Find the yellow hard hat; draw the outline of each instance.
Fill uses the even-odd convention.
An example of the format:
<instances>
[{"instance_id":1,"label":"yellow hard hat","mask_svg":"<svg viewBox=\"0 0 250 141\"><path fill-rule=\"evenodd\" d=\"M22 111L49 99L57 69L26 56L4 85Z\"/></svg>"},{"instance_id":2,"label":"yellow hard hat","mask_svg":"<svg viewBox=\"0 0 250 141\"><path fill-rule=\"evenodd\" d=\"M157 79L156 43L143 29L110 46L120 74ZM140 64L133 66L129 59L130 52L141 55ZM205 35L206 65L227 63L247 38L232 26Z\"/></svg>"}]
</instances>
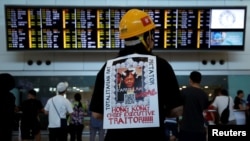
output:
<instances>
[{"instance_id":1,"label":"yellow hard hat","mask_svg":"<svg viewBox=\"0 0 250 141\"><path fill-rule=\"evenodd\" d=\"M122 18L120 22L119 28L120 36L121 39L125 39L140 35L155 28L155 25L153 21L149 15L145 12L141 10L136 9L132 9L128 11L127 12Z\"/></svg>"}]
</instances>

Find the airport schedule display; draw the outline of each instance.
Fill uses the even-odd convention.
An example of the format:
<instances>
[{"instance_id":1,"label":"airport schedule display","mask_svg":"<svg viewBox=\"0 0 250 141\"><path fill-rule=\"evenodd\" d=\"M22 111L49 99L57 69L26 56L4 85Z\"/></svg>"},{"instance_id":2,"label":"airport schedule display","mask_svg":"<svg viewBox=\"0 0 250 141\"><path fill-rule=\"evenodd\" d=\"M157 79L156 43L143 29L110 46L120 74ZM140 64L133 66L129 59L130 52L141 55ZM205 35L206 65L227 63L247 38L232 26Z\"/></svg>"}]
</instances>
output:
<instances>
[{"instance_id":1,"label":"airport schedule display","mask_svg":"<svg viewBox=\"0 0 250 141\"><path fill-rule=\"evenodd\" d=\"M27 6L5 5L6 37L7 51L42 50L116 50L124 47L124 41L119 39L119 21L126 11L135 7L71 7L49 6ZM244 50L244 46L246 14L246 7L182 7L178 8L170 7L136 7L147 12L153 19L156 25L154 32L155 49L160 50Z\"/></svg>"}]
</instances>

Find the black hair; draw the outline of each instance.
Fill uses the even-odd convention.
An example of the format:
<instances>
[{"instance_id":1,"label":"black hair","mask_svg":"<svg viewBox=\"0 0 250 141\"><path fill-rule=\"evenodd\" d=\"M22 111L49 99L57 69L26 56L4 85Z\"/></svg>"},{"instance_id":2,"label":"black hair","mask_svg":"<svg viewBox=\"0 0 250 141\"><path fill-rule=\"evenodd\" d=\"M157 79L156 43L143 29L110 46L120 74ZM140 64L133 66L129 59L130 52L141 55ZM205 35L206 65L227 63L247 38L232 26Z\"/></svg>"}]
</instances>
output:
<instances>
[{"instance_id":1,"label":"black hair","mask_svg":"<svg viewBox=\"0 0 250 141\"><path fill-rule=\"evenodd\" d=\"M225 96L228 96L228 91L225 89L221 89L220 93Z\"/></svg>"},{"instance_id":2,"label":"black hair","mask_svg":"<svg viewBox=\"0 0 250 141\"><path fill-rule=\"evenodd\" d=\"M15 87L15 80L13 76L11 74L7 73L1 73L0 76L0 84L2 89L1 90L5 91L9 91Z\"/></svg>"},{"instance_id":3,"label":"black hair","mask_svg":"<svg viewBox=\"0 0 250 141\"><path fill-rule=\"evenodd\" d=\"M213 96L215 97L219 95L220 91L224 88L220 87L217 87L219 88L215 88L213 92Z\"/></svg>"},{"instance_id":4,"label":"black hair","mask_svg":"<svg viewBox=\"0 0 250 141\"><path fill-rule=\"evenodd\" d=\"M213 92L212 98L209 102L209 104L212 104L217 96L219 95L222 89L221 87L217 87L219 88L215 88Z\"/></svg>"},{"instance_id":5,"label":"black hair","mask_svg":"<svg viewBox=\"0 0 250 141\"><path fill-rule=\"evenodd\" d=\"M190 74L190 79L195 83L200 83L202 78L202 76L200 72L196 71L192 71Z\"/></svg>"},{"instance_id":6,"label":"black hair","mask_svg":"<svg viewBox=\"0 0 250 141\"><path fill-rule=\"evenodd\" d=\"M34 96L36 96L37 92L34 90L32 89L28 91L28 94L30 94Z\"/></svg>"},{"instance_id":7,"label":"black hair","mask_svg":"<svg viewBox=\"0 0 250 141\"><path fill-rule=\"evenodd\" d=\"M238 90L237 93L238 96L240 94L243 93L243 90Z\"/></svg>"},{"instance_id":8,"label":"black hair","mask_svg":"<svg viewBox=\"0 0 250 141\"><path fill-rule=\"evenodd\" d=\"M80 93L76 93L74 96L74 98L77 102L78 100L78 104L79 103L77 107L80 108L78 107L82 107L81 98L81 94Z\"/></svg>"},{"instance_id":9,"label":"black hair","mask_svg":"<svg viewBox=\"0 0 250 141\"><path fill-rule=\"evenodd\" d=\"M76 101L80 101L81 100L81 96L80 93L76 93L74 96L74 98Z\"/></svg>"}]
</instances>

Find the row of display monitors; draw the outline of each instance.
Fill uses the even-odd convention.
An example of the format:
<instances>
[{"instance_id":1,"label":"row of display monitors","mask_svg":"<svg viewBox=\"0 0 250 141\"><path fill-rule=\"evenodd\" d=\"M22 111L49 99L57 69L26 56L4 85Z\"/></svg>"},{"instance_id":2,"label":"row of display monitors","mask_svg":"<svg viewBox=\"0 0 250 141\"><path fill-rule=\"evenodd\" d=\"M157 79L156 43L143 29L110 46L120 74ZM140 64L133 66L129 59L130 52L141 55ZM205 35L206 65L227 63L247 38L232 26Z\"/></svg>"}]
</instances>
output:
<instances>
[{"instance_id":1,"label":"row of display monitors","mask_svg":"<svg viewBox=\"0 0 250 141\"><path fill-rule=\"evenodd\" d=\"M7 48L8 51L29 50L116 50L124 47L124 41L119 39L119 23L122 16L130 9L135 7L85 7L39 6L29 6L5 5L6 36ZM239 7L181 7L177 8L171 7L137 7L135 8L143 10L151 16L156 25L154 32L155 45L155 49L160 50L244 50L246 18L246 12L247 8L243 6Z\"/></svg>"}]
</instances>

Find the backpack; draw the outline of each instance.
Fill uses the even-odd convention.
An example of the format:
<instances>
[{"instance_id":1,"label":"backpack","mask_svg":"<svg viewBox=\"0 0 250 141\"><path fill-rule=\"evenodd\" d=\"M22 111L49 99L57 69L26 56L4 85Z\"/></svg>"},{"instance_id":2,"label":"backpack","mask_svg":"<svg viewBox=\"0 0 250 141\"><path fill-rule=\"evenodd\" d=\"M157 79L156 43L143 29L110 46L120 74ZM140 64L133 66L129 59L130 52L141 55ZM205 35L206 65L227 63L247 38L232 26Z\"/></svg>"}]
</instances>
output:
<instances>
[{"instance_id":1,"label":"backpack","mask_svg":"<svg viewBox=\"0 0 250 141\"><path fill-rule=\"evenodd\" d=\"M82 105L80 104L79 106L79 103L74 103L73 108L73 114L72 112L71 117L70 124L77 125L83 124L84 116L84 109Z\"/></svg>"},{"instance_id":2,"label":"backpack","mask_svg":"<svg viewBox=\"0 0 250 141\"><path fill-rule=\"evenodd\" d=\"M229 112L230 114L229 107L229 100L230 100L228 96L228 104L226 108L225 108L221 114L220 118L220 122L223 124L227 124L229 121Z\"/></svg>"}]
</instances>

